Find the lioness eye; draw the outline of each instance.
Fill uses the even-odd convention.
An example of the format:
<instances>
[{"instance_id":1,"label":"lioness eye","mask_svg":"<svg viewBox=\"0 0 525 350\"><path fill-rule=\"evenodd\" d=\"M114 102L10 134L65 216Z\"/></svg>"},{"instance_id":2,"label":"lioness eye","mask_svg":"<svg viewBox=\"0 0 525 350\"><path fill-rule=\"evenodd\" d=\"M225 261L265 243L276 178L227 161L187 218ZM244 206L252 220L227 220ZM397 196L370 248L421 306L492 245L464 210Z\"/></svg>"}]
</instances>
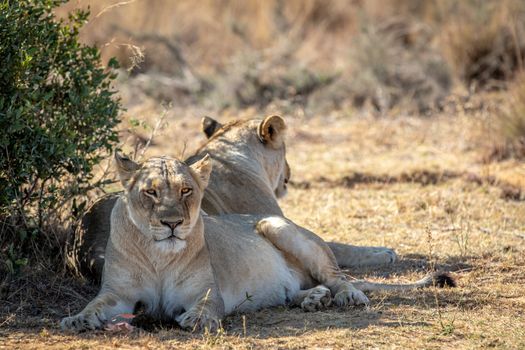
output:
<instances>
[{"instance_id":1,"label":"lioness eye","mask_svg":"<svg viewBox=\"0 0 525 350\"><path fill-rule=\"evenodd\" d=\"M184 195L189 195L192 191L192 189L190 188L182 188L181 190L181 194Z\"/></svg>"},{"instance_id":2,"label":"lioness eye","mask_svg":"<svg viewBox=\"0 0 525 350\"><path fill-rule=\"evenodd\" d=\"M152 196L156 196L155 197L157 196L157 192L153 189L147 189L149 190L144 191L148 194Z\"/></svg>"}]
</instances>

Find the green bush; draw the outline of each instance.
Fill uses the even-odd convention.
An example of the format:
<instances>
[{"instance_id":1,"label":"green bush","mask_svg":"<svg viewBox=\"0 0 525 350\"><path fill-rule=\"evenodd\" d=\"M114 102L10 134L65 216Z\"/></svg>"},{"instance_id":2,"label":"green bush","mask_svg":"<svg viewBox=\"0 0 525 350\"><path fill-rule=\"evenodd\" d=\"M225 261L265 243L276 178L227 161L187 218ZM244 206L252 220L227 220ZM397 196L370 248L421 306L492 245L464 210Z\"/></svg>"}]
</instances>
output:
<instances>
[{"instance_id":1,"label":"green bush","mask_svg":"<svg viewBox=\"0 0 525 350\"><path fill-rule=\"evenodd\" d=\"M52 11L67 0L0 0L0 198L0 248L10 256L26 242L28 235L38 236L43 227L53 222L67 223L75 216L60 217L65 208L78 209L78 204L68 205L93 186L92 168L103 159L103 155L109 153L117 140L117 126L120 104L111 86L116 74L101 67L99 52L96 48L82 45L78 41L79 30L90 14L86 11L77 11L70 14L67 20L56 20ZM116 61L110 61L109 68L116 68Z\"/></svg>"}]
</instances>

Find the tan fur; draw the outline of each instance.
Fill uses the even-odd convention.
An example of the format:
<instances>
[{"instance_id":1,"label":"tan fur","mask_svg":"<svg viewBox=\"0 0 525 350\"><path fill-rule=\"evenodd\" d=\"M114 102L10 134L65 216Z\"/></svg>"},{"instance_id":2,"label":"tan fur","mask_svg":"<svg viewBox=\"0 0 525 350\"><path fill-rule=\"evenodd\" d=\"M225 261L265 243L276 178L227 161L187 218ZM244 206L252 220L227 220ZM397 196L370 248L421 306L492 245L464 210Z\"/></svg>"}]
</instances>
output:
<instances>
[{"instance_id":1,"label":"tan fur","mask_svg":"<svg viewBox=\"0 0 525 350\"><path fill-rule=\"evenodd\" d=\"M271 116L261 120L235 121L224 125L208 117L203 118L202 129L209 139L193 156L187 159L185 163L192 164L206 154L212 156L214 169L209 180L209 184L204 194L202 209L209 214L225 214L234 213L247 214L284 215L277 200L286 194L291 172L286 159L286 150L285 139L286 125L283 119L277 116ZM75 237L75 242L71 250L70 261L82 274L99 279L104 260L100 252L104 250L109 234L109 223L110 211L117 199L113 196L103 198L92 207L84 217ZM395 262L396 256L392 249L380 247L358 247L340 243L327 243L335 256L339 265L347 267L380 265ZM103 205L99 202L110 202Z\"/></svg>"},{"instance_id":2,"label":"tan fur","mask_svg":"<svg viewBox=\"0 0 525 350\"><path fill-rule=\"evenodd\" d=\"M268 306L285 304L300 305L306 310L313 310L327 306L333 301L338 305L361 304L368 303L366 296L349 282L338 268L333 254L320 238L281 217L257 215L240 215L208 216L201 213L201 201L211 173L212 162L208 156L188 166L182 162L167 157L153 158L140 165L116 154L116 160L125 193L116 202L111 215L111 230L106 252L101 289L97 296L77 315L61 320L61 329L78 331L103 327L104 323L119 313L132 312L138 301L146 306L146 312L159 318L176 319L182 327L189 329L215 329L223 316L235 311L245 312Z\"/></svg>"}]
</instances>

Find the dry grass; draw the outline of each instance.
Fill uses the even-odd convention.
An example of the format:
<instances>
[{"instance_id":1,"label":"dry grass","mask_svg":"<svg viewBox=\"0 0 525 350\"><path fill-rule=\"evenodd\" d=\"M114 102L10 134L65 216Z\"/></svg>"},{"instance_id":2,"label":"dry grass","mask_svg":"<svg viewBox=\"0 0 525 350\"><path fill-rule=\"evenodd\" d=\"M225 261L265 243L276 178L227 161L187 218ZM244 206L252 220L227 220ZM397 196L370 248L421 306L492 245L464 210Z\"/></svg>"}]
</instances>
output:
<instances>
[{"instance_id":1,"label":"dry grass","mask_svg":"<svg viewBox=\"0 0 525 350\"><path fill-rule=\"evenodd\" d=\"M494 140L487 145L487 153L486 158L489 160L503 160L511 158L518 159L525 159L525 73L522 72L509 87L507 93L502 101L500 108L486 126L487 129L486 134L492 133Z\"/></svg>"},{"instance_id":2,"label":"dry grass","mask_svg":"<svg viewBox=\"0 0 525 350\"><path fill-rule=\"evenodd\" d=\"M443 31L440 38L444 53L455 69L458 77L462 79L473 88L481 87L502 88L502 82L513 78L517 70L524 69L523 62L525 55L525 29L523 19L525 15L525 7L522 1L509 0L505 1L491 1L461 2L456 5L455 12L443 26Z\"/></svg>"},{"instance_id":3,"label":"dry grass","mask_svg":"<svg viewBox=\"0 0 525 350\"><path fill-rule=\"evenodd\" d=\"M432 109L448 92L449 73L442 59L426 45L429 33L422 37L419 22L410 20L400 32L388 27L380 28L377 34L362 33L363 25L373 27L386 16L388 24L399 15L398 11L408 13L408 9L390 7L382 12L374 11L383 5L366 5L350 0L341 0L329 2L315 0L301 1L204 1L196 4L190 1L108 1L93 0L69 3L60 13L77 6L84 7L89 4L94 15L81 34L85 42L101 47L103 62L115 55L131 73L130 81L158 101L169 101L178 105L199 104L215 108L256 106L261 109L278 100L285 105L300 105L316 113L344 106L346 99L359 107L368 100L381 112L403 103L418 110ZM402 73L397 74L395 68L402 64ZM347 95L355 97L348 100Z\"/></svg>"},{"instance_id":4,"label":"dry grass","mask_svg":"<svg viewBox=\"0 0 525 350\"><path fill-rule=\"evenodd\" d=\"M382 21L364 16L359 22L361 30L349 41L347 68L336 82L325 91L321 91L318 98L310 104L321 104L334 99L333 95L337 96L340 100L344 100L351 96L353 105L359 108L370 104L373 109L384 115L394 113L393 109L401 110L405 113L417 112L422 113L439 108L444 98L448 95L451 85L451 77L447 64L436 49L428 44L433 34L419 22L403 17L386 18Z\"/></svg>"},{"instance_id":5,"label":"dry grass","mask_svg":"<svg viewBox=\"0 0 525 350\"><path fill-rule=\"evenodd\" d=\"M88 23L83 31L83 37L86 42L103 46L103 57L108 58L117 55L125 64L130 58L129 48L119 45L123 42L130 42L145 47L147 55L144 69L154 66L157 70L176 73L177 62L173 62L173 52L161 49L163 45L148 39L150 35L168 40L184 52L188 61L199 71L208 72L217 68L223 68L230 62L230 58L246 49L255 50L275 49L279 45L291 40L309 38L299 45L296 58L303 56L304 52L311 51L308 60L315 59L310 55L328 57L329 53L324 50L317 52L308 49L314 42L323 43L323 48L328 49L337 45L339 36L328 40L321 34L338 32L346 34L351 33L355 27L356 8L352 0L338 0L327 4L320 0L292 1L271 0L262 2L252 0L240 2L236 1L215 1L207 0L196 3L188 0L177 1L163 0L148 1L140 0L129 1L115 0L88 0L86 1L72 1L63 8L64 12L72 8L90 6L94 18ZM122 6L110 7L120 3L124 4Z\"/></svg>"},{"instance_id":6,"label":"dry grass","mask_svg":"<svg viewBox=\"0 0 525 350\"><path fill-rule=\"evenodd\" d=\"M417 1L413 0L377 1L334 0L329 2L316 0L220 1L148 1L91 0L72 2L59 11L62 15L70 8L90 5L93 17L82 31L83 41L101 47L103 62L115 55L130 72L128 83L140 88L148 96L182 106L197 104L217 110L253 106L260 109L276 103L283 109L304 108L307 114L325 113L337 109L369 107L380 114L428 112L441 108L445 98L450 92L453 79L464 82L469 87L502 87L501 82L512 78L515 71L522 68L525 51L525 8L520 0L491 1Z\"/></svg>"},{"instance_id":7,"label":"dry grass","mask_svg":"<svg viewBox=\"0 0 525 350\"><path fill-rule=\"evenodd\" d=\"M141 331L127 335L95 332L78 335L63 334L57 329L59 319L68 313L78 311L96 290L62 275L46 281L50 274L44 270L34 269L34 278L11 282L0 313L0 333L7 348L223 348L387 348L428 349L493 347L519 349L525 346L523 309L525 305L523 287L525 272L525 208L523 202L502 198L501 181L477 181L488 176L524 181L524 164L480 164L475 151L469 145L477 136L464 134L464 130L474 130L478 122L471 114L452 119L446 116L429 119L401 117L390 120L341 116L329 118L289 118L289 161L293 170L292 179L303 186L292 188L282 204L287 216L330 240L370 245L384 245L396 248L402 260L388 268L347 271L351 276L401 281L413 280L423 275L434 261L437 267L452 270L459 283L458 289L431 290L401 294L392 293L371 295L372 305L368 308L333 309L306 314L296 309L276 308L245 315L234 315L226 319L224 332L214 335L191 334L171 327L152 333ZM197 131L199 119L187 110L187 117L171 111L166 117L167 127L161 130L146 155L163 154L177 155L186 146L190 153L203 138ZM356 172L362 172L381 180L389 173L391 181L369 181L365 178L354 183L339 180ZM430 182L400 175L415 174L425 169ZM156 113L147 106L142 106L145 113L149 110L153 125ZM460 174L456 176L433 176L428 174Z\"/></svg>"}]
</instances>

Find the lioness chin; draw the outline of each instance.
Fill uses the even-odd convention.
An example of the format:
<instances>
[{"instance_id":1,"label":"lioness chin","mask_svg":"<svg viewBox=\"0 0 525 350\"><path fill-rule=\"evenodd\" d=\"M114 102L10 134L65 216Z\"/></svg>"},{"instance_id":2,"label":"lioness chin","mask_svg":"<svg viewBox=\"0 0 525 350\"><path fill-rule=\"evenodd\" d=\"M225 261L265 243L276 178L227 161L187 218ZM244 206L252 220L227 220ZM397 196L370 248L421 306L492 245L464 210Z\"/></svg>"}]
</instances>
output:
<instances>
[{"instance_id":1,"label":"lioness chin","mask_svg":"<svg viewBox=\"0 0 525 350\"><path fill-rule=\"evenodd\" d=\"M184 329L216 329L222 317L234 311L245 312L268 306L289 304L301 306L304 310L315 310L332 304L343 305L368 303L367 297L353 286L340 271L331 251L320 238L281 217L257 215L235 215L213 216L203 215L201 208L202 197L209 180L212 167L211 159L207 156L189 166L178 160L166 157L153 158L140 165L117 154L116 161L120 179L126 192L117 199L111 214L111 230L106 252L101 289L97 296L77 315L61 320L61 329L78 331L102 327L106 321L119 313L132 313L137 303L144 305L147 313L162 318L175 319Z\"/></svg>"}]
</instances>

